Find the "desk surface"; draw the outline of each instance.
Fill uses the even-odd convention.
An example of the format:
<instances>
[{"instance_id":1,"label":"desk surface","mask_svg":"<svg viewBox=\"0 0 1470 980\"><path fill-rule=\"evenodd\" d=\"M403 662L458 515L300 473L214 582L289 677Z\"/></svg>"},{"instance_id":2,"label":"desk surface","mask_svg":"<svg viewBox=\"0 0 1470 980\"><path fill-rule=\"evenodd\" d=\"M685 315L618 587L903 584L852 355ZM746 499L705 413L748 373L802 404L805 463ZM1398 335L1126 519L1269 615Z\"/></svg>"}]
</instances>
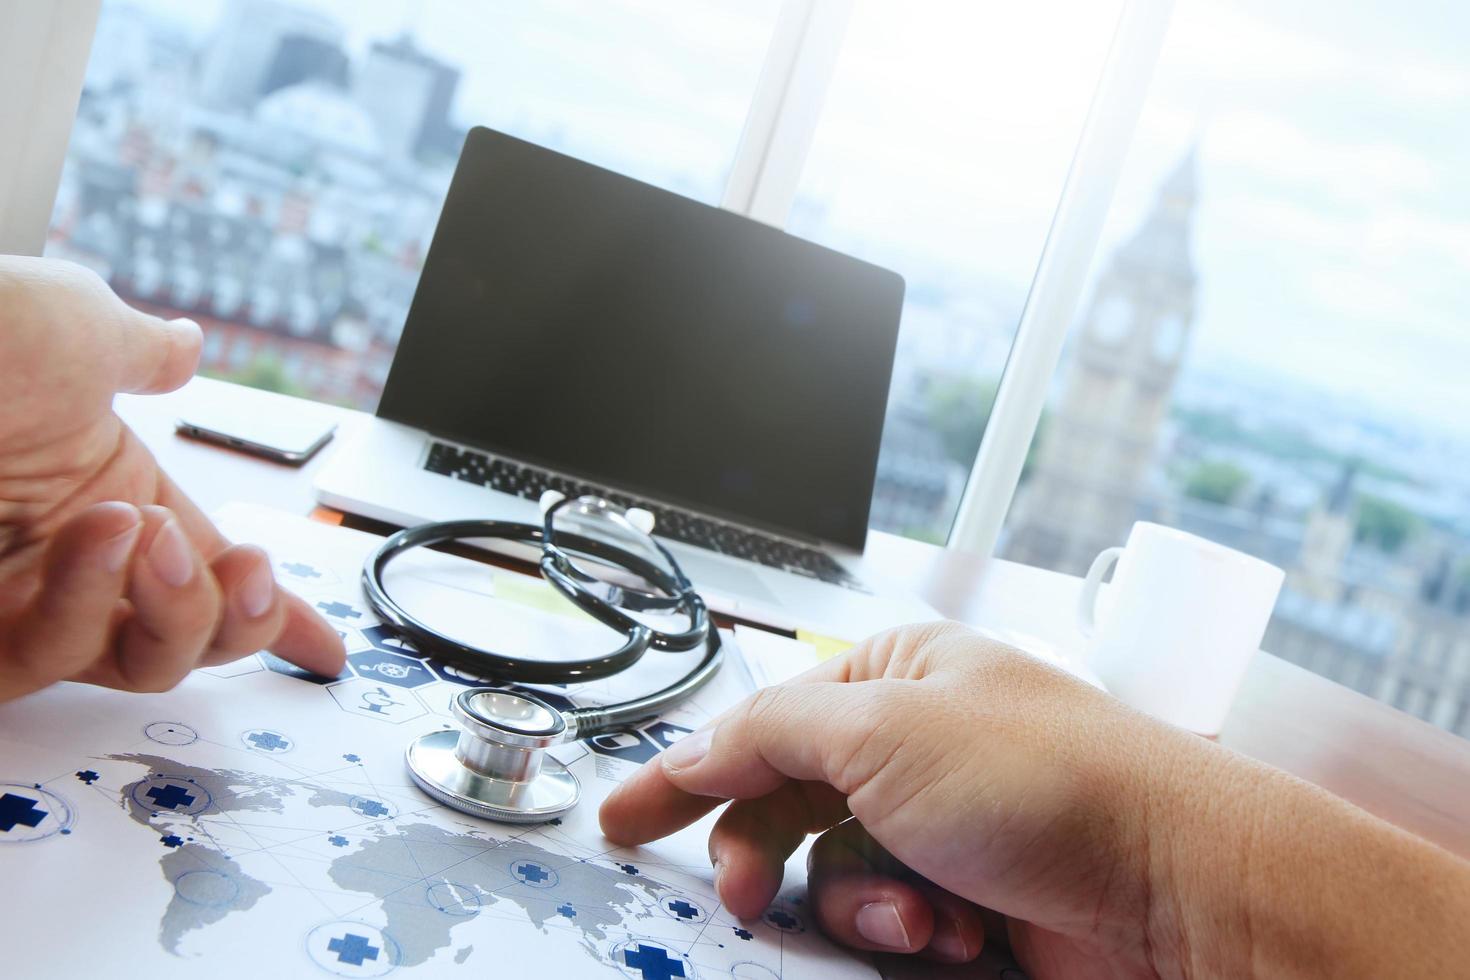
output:
<instances>
[{"instance_id":1,"label":"desk surface","mask_svg":"<svg viewBox=\"0 0 1470 980\"><path fill-rule=\"evenodd\" d=\"M1220 739L1221 743L1322 786L1382 817L1470 858L1470 743L1263 652L1254 660ZM875 531L863 561L877 578L906 580L925 600L951 618L975 625L1021 632L1064 651L1079 644L1072 613L1080 583L1075 577L919 543ZM138 432L178 483L208 512L230 501L246 500L305 515L315 507L311 486L313 472L368 418L363 413L340 409L338 436L316 460L301 469L287 467L176 437L172 420L202 400L225 400L262 413L291 411L292 399L198 378L182 391L159 397L121 396L116 410Z\"/></svg>"}]
</instances>

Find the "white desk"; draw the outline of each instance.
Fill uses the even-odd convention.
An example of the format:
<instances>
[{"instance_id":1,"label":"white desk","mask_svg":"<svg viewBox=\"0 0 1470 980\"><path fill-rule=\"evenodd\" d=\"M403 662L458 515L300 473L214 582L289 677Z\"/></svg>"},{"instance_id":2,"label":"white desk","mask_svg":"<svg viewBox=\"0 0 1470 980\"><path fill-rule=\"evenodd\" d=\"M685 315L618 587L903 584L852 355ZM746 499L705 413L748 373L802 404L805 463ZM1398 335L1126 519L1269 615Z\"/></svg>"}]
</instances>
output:
<instances>
[{"instance_id":1,"label":"white desk","mask_svg":"<svg viewBox=\"0 0 1470 980\"><path fill-rule=\"evenodd\" d=\"M1470 743L1262 652L1254 661L1220 740L1224 744L1318 784L1411 831L1470 858ZM931 604L958 621L1030 634L1062 649L1077 642L1072 619L1080 581L1073 577L926 545L875 532L864 560L874 578L905 579ZM315 461L297 470L176 437L172 420L198 399L230 399L262 412L291 411L291 399L199 378L181 391L164 397L119 397L118 410L159 457L165 468L207 512L234 500L245 500L303 514L312 511L311 473L363 422L364 414L341 409L338 437Z\"/></svg>"}]
</instances>

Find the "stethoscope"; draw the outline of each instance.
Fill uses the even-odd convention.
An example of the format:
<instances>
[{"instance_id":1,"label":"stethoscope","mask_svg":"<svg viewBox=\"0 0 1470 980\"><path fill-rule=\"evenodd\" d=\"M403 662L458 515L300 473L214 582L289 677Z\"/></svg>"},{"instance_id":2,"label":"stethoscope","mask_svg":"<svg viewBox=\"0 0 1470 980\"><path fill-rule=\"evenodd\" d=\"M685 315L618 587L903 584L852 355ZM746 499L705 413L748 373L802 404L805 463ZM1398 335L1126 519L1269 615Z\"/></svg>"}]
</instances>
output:
<instances>
[{"instance_id":1,"label":"stethoscope","mask_svg":"<svg viewBox=\"0 0 1470 980\"><path fill-rule=\"evenodd\" d=\"M389 537L364 563L361 585L374 612L423 652L488 679L535 684L581 682L607 677L632 667L650 649L677 652L704 646L703 656L680 680L650 694L610 705L561 710L528 693L489 687L468 688L453 699L450 710L462 728L419 735L406 749L406 764L415 783L432 798L460 811L498 821L523 823L547 821L575 807L581 791L575 774L546 751L554 746L634 727L660 715L707 683L722 664L721 642L704 603L670 551L652 537L653 515L639 508L626 509L595 495L569 498L550 490L541 500L542 524L481 520L432 523L406 529ZM387 564L409 549L475 539L502 539L540 546L540 574L560 593L593 618L627 637L619 649L596 657L569 661L530 660L471 646L434 629L403 609L383 587ZM674 632L656 629L633 613L673 615L687 620L687 628ZM588 533L568 531L559 522L583 526Z\"/></svg>"}]
</instances>

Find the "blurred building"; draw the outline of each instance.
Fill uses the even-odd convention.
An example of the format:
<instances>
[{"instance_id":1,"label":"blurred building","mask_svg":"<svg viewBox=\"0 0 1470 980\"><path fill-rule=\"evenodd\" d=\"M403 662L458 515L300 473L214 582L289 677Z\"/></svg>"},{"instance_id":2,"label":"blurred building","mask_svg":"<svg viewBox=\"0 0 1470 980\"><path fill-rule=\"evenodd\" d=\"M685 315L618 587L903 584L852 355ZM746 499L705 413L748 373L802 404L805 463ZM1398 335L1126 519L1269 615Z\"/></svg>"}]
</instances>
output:
<instances>
[{"instance_id":1,"label":"blurred building","mask_svg":"<svg viewBox=\"0 0 1470 980\"><path fill-rule=\"evenodd\" d=\"M1068 362L1062 370L1062 395L1042 434L1032 476L1016 499L1006 557L1024 563L1080 574L1100 550L1122 542L1139 511L1193 320L1196 280L1190 245L1191 219L1197 197L1195 155L1191 149L1161 186L1154 208L1136 232L1111 257L1078 324Z\"/></svg>"},{"instance_id":2,"label":"blurred building","mask_svg":"<svg viewBox=\"0 0 1470 980\"><path fill-rule=\"evenodd\" d=\"M460 78L459 70L436 59L416 47L410 36L406 34L391 42L373 44L365 61L356 74L353 87L357 99L372 115L387 152L408 159L435 153L457 156L459 139L457 132L450 122L449 113Z\"/></svg>"},{"instance_id":3,"label":"blurred building","mask_svg":"<svg viewBox=\"0 0 1470 980\"><path fill-rule=\"evenodd\" d=\"M200 66L199 93L202 104L218 110L248 112L267 88L274 72L291 72L292 67L280 63L283 45L301 57L310 58L309 50L340 50L345 32L341 24L326 15L283 0L229 0Z\"/></svg>"},{"instance_id":4,"label":"blurred building","mask_svg":"<svg viewBox=\"0 0 1470 980\"><path fill-rule=\"evenodd\" d=\"M1317 507L1307 517L1297 560L1287 566L1287 580L1263 645L1277 655L1458 734L1470 736L1470 569L1465 542L1442 529L1425 529L1422 540L1387 554L1362 539L1359 529L1358 463L1350 461Z\"/></svg>"},{"instance_id":5,"label":"blurred building","mask_svg":"<svg viewBox=\"0 0 1470 980\"><path fill-rule=\"evenodd\" d=\"M260 386L367 409L376 405L452 168L452 160L400 166L385 152L376 121L345 83L355 74L333 22L269 0L232 0L221 28L203 48L179 50L178 39L159 26L142 55L87 80L53 216L47 252L95 268L126 300L163 316L191 316L205 328L202 371ZM250 44L236 44L229 26L243 18L258 18ZM122 17L117 7L104 9L104 27Z\"/></svg>"},{"instance_id":6,"label":"blurred building","mask_svg":"<svg viewBox=\"0 0 1470 980\"><path fill-rule=\"evenodd\" d=\"M321 37L296 34L289 34L282 37L266 72L258 93L262 98L278 90L308 82L312 82L340 89L347 89L349 81L349 58L339 45Z\"/></svg>"}]
</instances>

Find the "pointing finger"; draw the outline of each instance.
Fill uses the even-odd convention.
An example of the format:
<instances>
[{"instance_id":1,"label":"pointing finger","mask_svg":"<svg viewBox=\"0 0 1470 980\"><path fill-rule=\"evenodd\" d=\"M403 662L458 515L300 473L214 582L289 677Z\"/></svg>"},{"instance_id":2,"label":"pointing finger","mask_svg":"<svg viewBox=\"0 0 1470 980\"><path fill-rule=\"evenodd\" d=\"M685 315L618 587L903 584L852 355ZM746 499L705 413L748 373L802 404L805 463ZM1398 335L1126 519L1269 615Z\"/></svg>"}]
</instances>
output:
<instances>
[{"instance_id":1,"label":"pointing finger","mask_svg":"<svg viewBox=\"0 0 1470 980\"><path fill-rule=\"evenodd\" d=\"M286 617L286 606L275 583L269 558L261 549L250 545L235 545L216 556L210 565L224 598L219 625L203 665L209 666L227 662L263 649L277 639L283 630Z\"/></svg>"},{"instance_id":2,"label":"pointing finger","mask_svg":"<svg viewBox=\"0 0 1470 980\"><path fill-rule=\"evenodd\" d=\"M287 590L276 589L284 614L279 633L262 644L281 658L319 675L331 677L340 673L345 662L345 648L336 631L306 602ZM192 501L168 476L159 471L159 501L174 511L196 545L207 558L212 560L231 547L230 543Z\"/></svg>"}]
</instances>

